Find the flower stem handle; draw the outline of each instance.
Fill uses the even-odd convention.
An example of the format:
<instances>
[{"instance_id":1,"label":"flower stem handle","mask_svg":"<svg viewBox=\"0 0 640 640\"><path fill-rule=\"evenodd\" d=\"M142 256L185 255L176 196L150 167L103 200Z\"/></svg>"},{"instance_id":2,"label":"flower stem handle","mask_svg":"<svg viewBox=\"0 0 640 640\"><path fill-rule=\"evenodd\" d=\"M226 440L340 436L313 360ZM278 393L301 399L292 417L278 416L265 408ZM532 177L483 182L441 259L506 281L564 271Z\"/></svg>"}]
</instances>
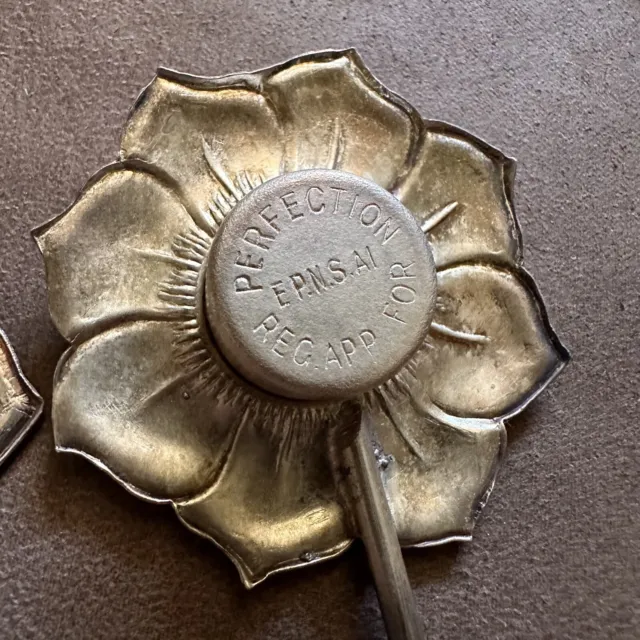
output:
<instances>
[{"instance_id":1,"label":"flower stem handle","mask_svg":"<svg viewBox=\"0 0 640 640\"><path fill-rule=\"evenodd\" d=\"M425 640L423 624L418 615L392 516L385 493L373 446L368 414L362 411L360 428L356 437L346 452L347 460L351 469L348 479L351 485L354 513L361 537L365 545L388 635L390 640Z\"/></svg>"}]
</instances>

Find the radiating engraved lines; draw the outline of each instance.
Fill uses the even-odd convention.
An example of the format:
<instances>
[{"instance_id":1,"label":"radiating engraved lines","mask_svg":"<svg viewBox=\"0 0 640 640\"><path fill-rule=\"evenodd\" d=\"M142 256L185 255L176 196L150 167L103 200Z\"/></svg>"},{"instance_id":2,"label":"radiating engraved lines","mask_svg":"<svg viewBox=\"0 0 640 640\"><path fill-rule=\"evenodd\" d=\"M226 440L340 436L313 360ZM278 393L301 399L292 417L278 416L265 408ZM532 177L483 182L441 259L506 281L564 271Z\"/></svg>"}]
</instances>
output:
<instances>
[{"instance_id":1,"label":"radiating engraved lines","mask_svg":"<svg viewBox=\"0 0 640 640\"><path fill-rule=\"evenodd\" d=\"M171 253L149 252L175 266L167 280L160 285L159 298L176 319L173 343L175 358L184 371L184 377L189 383L187 394L203 392L216 397L219 401L234 404L246 397L246 392L217 362L209 345L205 329L200 326L199 301L199 282L215 233L225 217L240 200L264 181L262 175L254 176L243 170L232 180L224 169L219 154L203 138L202 142L205 158L219 186L208 203L212 234L196 228L176 237L171 246Z\"/></svg>"},{"instance_id":2,"label":"radiating engraved lines","mask_svg":"<svg viewBox=\"0 0 640 640\"><path fill-rule=\"evenodd\" d=\"M381 401L378 402L379 409L388 419L392 423L409 450L419 459L424 463L425 460L419 445L410 434L405 426L404 421L397 415L396 404L385 393L383 389L380 394Z\"/></svg>"},{"instance_id":3,"label":"radiating engraved lines","mask_svg":"<svg viewBox=\"0 0 640 640\"><path fill-rule=\"evenodd\" d=\"M195 228L184 234L179 235L172 243L172 250L176 256L190 262L202 264L206 258L211 245L212 238L199 229Z\"/></svg>"},{"instance_id":4,"label":"radiating engraved lines","mask_svg":"<svg viewBox=\"0 0 640 640\"><path fill-rule=\"evenodd\" d=\"M128 249L137 254L143 257L149 258L154 260L158 260L180 266L184 264L184 261L178 259L171 253L165 251L153 249L143 249L135 247L129 247Z\"/></svg>"},{"instance_id":5,"label":"radiating engraved lines","mask_svg":"<svg viewBox=\"0 0 640 640\"><path fill-rule=\"evenodd\" d=\"M341 123L336 119L333 124L329 147L329 152L326 165L328 169L339 170L341 167L344 148L344 138Z\"/></svg>"},{"instance_id":6,"label":"radiating engraved lines","mask_svg":"<svg viewBox=\"0 0 640 640\"><path fill-rule=\"evenodd\" d=\"M203 153L210 169L219 186L208 203L206 212L210 217L214 231L220 226L226 216L241 199L266 180L262 172L252 174L247 171L240 171L233 180L224 168L220 156L220 151L215 149L202 138Z\"/></svg>"},{"instance_id":7,"label":"radiating engraved lines","mask_svg":"<svg viewBox=\"0 0 640 640\"><path fill-rule=\"evenodd\" d=\"M292 423L291 416L285 416L280 425L278 449L276 457L276 464L275 469L277 474L280 470L282 465L287 463L289 461L291 453L297 449L293 445L296 435L295 425Z\"/></svg>"},{"instance_id":8,"label":"radiating engraved lines","mask_svg":"<svg viewBox=\"0 0 640 640\"><path fill-rule=\"evenodd\" d=\"M273 400L269 403L265 402L255 403L251 408L253 417L265 428L265 436L270 439L277 450L275 458L276 462L275 468L276 474L292 465L299 465L301 452L308 451L317 453L319 444L318 436L322 442L327 442L327 430L331 424L335 426L340 403L322 406L286 405Z\"/></svg>"},{"instance_id":9,"label":"radiating engraved lines","mask_svg":"<svg viewBox=\"0 0 640 640\"><path fill-rule=\"evenodd\" d=\"M156 402L163 399L165 395L170 394L172 390L180 387L184 381L185 375L181 374L166 381L151 392L141 397L136 402L124 404L124 413L131 417L139 415L141 411Z\"/></svg>"},{"instance_id":10,"label":"radiating engraved lines","mask_svg":"<svg viewBox=\"0 0 640 640\"><path fill-rule=\"evenodd\" d=\"M376 394L379 393L385 394L394 400L398 400L402 397L410 396L412 388L418 378L418 370L423 353L429 349L434 349L435 347L431 340L430 336L427 336L419 348L396 374L373 390L365 394L364 399L365 403L369 406L373 406L376 401Z\"/></svg>"},{"instance_id":11,"label":"radiating engraved lines","mask_svg":"<svg viewBox=\"0 0 640 640\"><path fill-rule=\"evenodd\" d=\"M454 201L441 208L430 215L422 222L421 227L422 231L426 233L430 231L452 213L459 207L459 203Z\"/></svg>"},{"instance_id":12,"label":"radiating engraved lines","mask_svg":"<svg viewBox=\"0 0 640 640\"><path fill-rule=\"evenodd\" d=\"M204 393L222 403L240 407L262 423L268 424L279 442L279 458L286 458L294 441L304 440L316 425L326 422L333 409L289 405L263 398L253 393L221 364L209 340L206 328L200 325L203 321L200 306L200 280L213 237L200 229L195 228L176 237L171 247L171 253L159 251L138 251L143 255L162 260L174 266L169 277L160 286L159 297L163 304L163 313L173 320L174 331L172 345L175 360L183 372L176 380L177 385L184 383L183 390L186 400L193 394ZM241 177L238 184L244 184L244 189L252 189L254 183Z\"/></svg>"},{"instance_id":13,"label":"radiating engraved lines","mask_svg":"<svg viewBox=\"0 0 640 640\"><path fill-rule=\"evenodd\" d=\"M221 186L225 188L228 194L234 197L237 201L242 197L242 193L237 188L224 169L220 158L221 154L219 150L215 149L208 144L204 138L202 138L202 142L205 158L214 176Z\"/></svg>"},{"instance_id":14,"label":"radiating engraved lines","mask_svg":"<svg viewBox=\"0 0 640 640\"><path fill-rule=\"evenodd\" d=\"M404 368L382 384L379 389L386 392L392 397L396 399L408 393L410 389L410 384L408 378L410 374L405 366Z\"/></svg>"},{"instance_id":15,"label":"radiating engraved lines","mask_svg":"<svg viewBox=\"0 0 640 640\"><path fill-rule=\"evenodd\" d=\"M431 330L441 335L454 340L464 342L468 342L478 344L486 344L490 342L490 338L485 335L462 331L455 330L443 324L432 322L431 326Z\"/></svg>"},{"instance_id":16,"label":"radiating engraved lines","mask_svg":"<svg viewBox=\"0 0 640 640\"><path fill-rule=\"evenodd\" d=\"M188 381L190 392L195 393L205 390L218 394L222 400L234 400L229 393L233 389L232 381L219 370L203 338L198 319L198 290L199 279L212 242L212 237L197 227L176 237L172 244L172 253L169 261L175 265L168 279L160 285L159 298L176 319L173 340L174 358L184 371L183 380Z\"/></svg>"},{"instance_id":17,"label":"radiating engraved lines","mask_svg":"<svg viewBox=\"0 0 640 640\"><path fill-rule=\"evenodd\" d=\"M172 344L176 361L184 371L184 379L190 384L186 395L204 393L210 396L215 396L218 401L234 405L243 397L243 391L214 359L202 333L197 317L197 312L194 308L191 316L180 322L175 323L174 339Z\"/></svg>"},{"instance_id":18,"label":"radiating engraved lines","mask_svg":"<svg viewBox=\"0 0 640 640\"><path fill-rule=\"evenodd\" d=\"M197 227L190 231L177 237L172 244L172 254L159 254L175 266L167 280L159 285L159 297L169 310L182 311L188 317L195 315L198 278L207 255L211 242L211 237Z\"/></svg>"}]
</instances>

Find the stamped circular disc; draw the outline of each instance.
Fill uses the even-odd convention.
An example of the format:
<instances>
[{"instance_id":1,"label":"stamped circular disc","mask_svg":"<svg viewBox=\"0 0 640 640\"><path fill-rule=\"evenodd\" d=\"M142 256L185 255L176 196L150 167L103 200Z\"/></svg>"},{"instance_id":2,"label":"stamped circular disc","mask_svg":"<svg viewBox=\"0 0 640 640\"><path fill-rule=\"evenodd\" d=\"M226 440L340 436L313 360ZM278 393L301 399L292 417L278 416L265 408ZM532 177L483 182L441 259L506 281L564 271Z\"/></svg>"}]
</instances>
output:
<instances>
[{"instance_id":1,"label":"stamped circular disc","mask_svg":"<svg viewBox=\"0 0 640 640\"><path fill-rule=\"evenodd\" d=\"M225 358L244 378L272 393L292 399L325 400L354 397L391 377L423 342L432 317L436 286L434 262L423 234L411 213L391 194L375 184L347 173L333 170L310 170L285 174L262 185L241 200L225 220L215 240L206 273L206 314L216 341Z\"/></svg>"}]
</instances>

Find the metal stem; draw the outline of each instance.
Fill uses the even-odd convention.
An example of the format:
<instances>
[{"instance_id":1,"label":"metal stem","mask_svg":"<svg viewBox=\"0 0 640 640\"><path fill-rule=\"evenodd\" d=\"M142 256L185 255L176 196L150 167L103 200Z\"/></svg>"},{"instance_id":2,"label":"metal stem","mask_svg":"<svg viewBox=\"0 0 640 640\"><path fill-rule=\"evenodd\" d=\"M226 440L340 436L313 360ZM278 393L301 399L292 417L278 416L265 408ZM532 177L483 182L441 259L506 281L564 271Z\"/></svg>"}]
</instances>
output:
<instances>
[{"instance_id":1,"label":"metal stem","mask_svg":"<svg viewBox=\"0 0 640 640\"><path fill-rule=\"evenodd\" d=\"M354 509L361 537L365 545L388 635L390 640L425 640L423 625L418 615L412 590L408 578L391 512L386 497L377 461L374 454L373 445L367 414L363 412L358 435L349 448L350 465L354 473L351 479L354 492Z\"/></svg>"}]
</instances>

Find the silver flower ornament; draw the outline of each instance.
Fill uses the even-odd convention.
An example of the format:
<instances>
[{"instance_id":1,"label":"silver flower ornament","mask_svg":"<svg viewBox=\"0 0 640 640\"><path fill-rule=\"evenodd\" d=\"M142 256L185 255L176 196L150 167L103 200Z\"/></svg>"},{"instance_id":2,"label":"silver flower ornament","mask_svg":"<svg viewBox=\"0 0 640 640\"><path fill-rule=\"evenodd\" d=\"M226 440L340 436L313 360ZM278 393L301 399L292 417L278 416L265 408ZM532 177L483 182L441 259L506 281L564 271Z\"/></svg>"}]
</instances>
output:
<instances>
[{"instance_id":1,"label":"silver flower ornament","mask_svg":"<svg viewBox=\"0 0 640 640\"><path fill-rule=\"evenodd\" d=\"M52 319L71 345L60 361L54 382L53 421L57 450L82 454L144 500L172 504L179 518L193 530L211 539L232 558L248 588L275 572L334 557L348 547L355 533L342 497L333 443L339 424L339 400L284 398L240 375L219 348L206 306L206 274L215 240L244 202L288 174L313 169L336 171L379 186L409 211L424 234L435 269L436 300L424 342L389 375L356 396L371 415L383 467L385 488L402 546L420 546L470 538L476 517L489 495L506 441L504 420L520 412L564 366L569 356L551 329L534 281L522 268L521 238L511 205L515 163L481 140L447 124L423 120L411 106L376 81L353 50L310 54L262 71L207 80L162 69L136 102L124 131L119 161L95 174L70 209L34 233L45 260Z\"/></svg>"}]
</instances>

